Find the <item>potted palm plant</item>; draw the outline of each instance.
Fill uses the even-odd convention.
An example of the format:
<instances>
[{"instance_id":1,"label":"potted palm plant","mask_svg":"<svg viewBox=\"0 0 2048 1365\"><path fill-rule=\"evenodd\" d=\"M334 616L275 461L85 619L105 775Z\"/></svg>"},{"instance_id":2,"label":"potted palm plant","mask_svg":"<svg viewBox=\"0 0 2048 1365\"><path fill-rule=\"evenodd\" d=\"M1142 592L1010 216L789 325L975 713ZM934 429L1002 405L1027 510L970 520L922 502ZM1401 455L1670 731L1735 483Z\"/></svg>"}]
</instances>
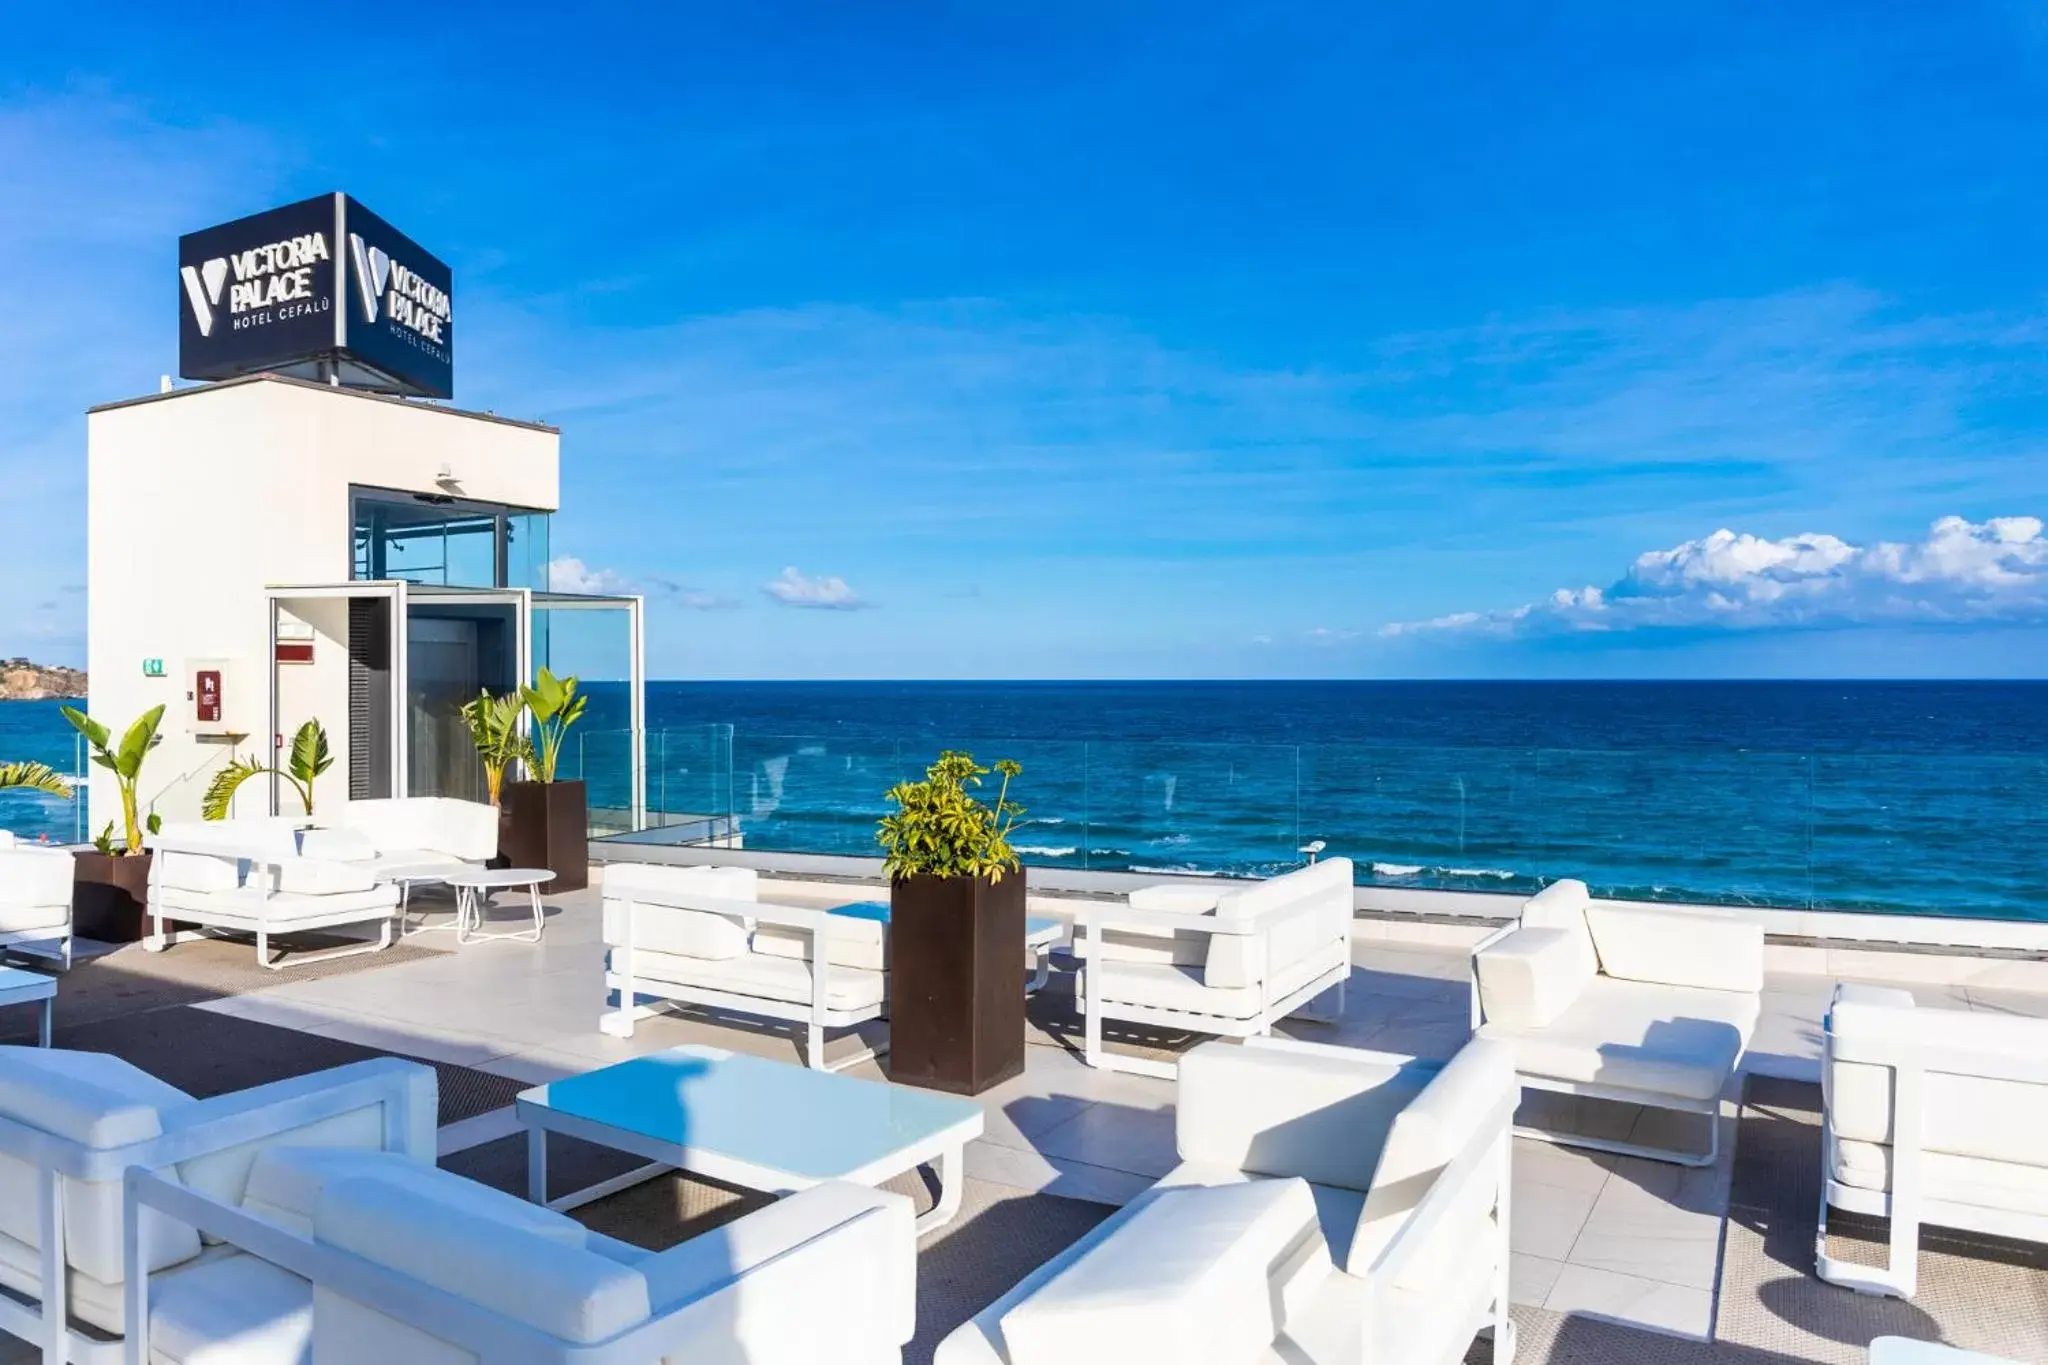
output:
<instances>
[{"instance_id":1,"label":"potted palm plant","mask_svg":"<svg viewBox=\"0 0 2048 1365\"><path fill-rule=\"evenodd\" d=\"M1008 799L1009 785L1022 769L1007 759L993 765L1003 780L992 806L973 793L992 769L977 764L969 753L948 750L928 768L924 780L899 783L886 794L898 810L881 821L877 832L890 878L891 1008L890 1071L892 1080L973 1095L1021 1073L1024 1066L1024 998L1020 951L1025 935L1025 872L1007 837L1023 809Z\"/></svg>"},{"instance_id":2,"label":"potted palm plant","mask_svg":"<svg viewBox=\"0 0 2048 1365\"><path fill-rule=\"evenodd\" d=\"M528 743L521 726L524 704L517 692L496 696L485 690L461 707L461 714L483 766L488 802L500 807L502 790L507 772L528 755Z\"/></svg>"},{"instance_id":3,"label":"potted palm plant","mask_svg":"<svg viewBox=\"0 0 2048 1365\"><path fill-rule=\"evenodd\" d=\"M332 767L333 760L328 739L318 720L308 720L295 733L283 767L257 762L254 756L232 759L216 773L202 799L202 815L208 821L226 820L234 795L244 782L259 775L267 774L282 778L299 798L308 817L314 814L314 781Z\"/></svg>"},{"instance_id":4,"label":"potted palm plant","mask_svg":"<svg viewBox=\"0 0 2048 1365\"><path fill-rule=\"evenodd\" d=\"M73 913L75 934L105 942L132 942L140 938L148 885L150 856L143 846L144 831L157 828L157 816L141 814L138 795L139 776L147 755L160 741L158 730L165 707L160 705L150 709L126 729L116 745L110 728L72 707L62 707L62 713L87 742L93 762L114 774L121 803L119 838L112 819L95 839L93 849L76 853Z\"/></svg>"},{"instance_id":5,"label":"potted palm plant","mask_svg":"<svg viewBox=\"0 0 2048 1365\"><path fill-rule=\"evenodd\" d=\"M531 723L528 733L527 778L504 783L501 802L500 853L514 866L544 868L556 873L549 889L559 891L580 889L588 885L588 817L586 784L581 780L558 780L557 769L567 732L582 716L588 698L579 694L577 677L560 678L541 667L533 684L520 689L519 698Z\"/></svg>"}]
</instances>

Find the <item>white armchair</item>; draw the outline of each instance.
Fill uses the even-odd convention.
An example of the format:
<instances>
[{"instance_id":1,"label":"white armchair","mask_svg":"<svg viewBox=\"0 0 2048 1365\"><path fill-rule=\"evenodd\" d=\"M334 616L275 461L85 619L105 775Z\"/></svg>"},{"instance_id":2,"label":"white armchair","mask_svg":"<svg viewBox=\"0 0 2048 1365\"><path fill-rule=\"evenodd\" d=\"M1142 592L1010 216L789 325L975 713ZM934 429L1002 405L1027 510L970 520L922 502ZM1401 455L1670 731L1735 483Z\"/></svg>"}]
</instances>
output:
<instances>
[{"instance_id":1,"label":"white armchair","mask_svg":"<svg viewBox=\"0 0 2048 1365\"><path fill-rule=\"evenodd\" d=\"M1349 859L1333 858L1220 896L1213 911L1179 912L1110 905L1083 905L1075 914L1075 952L1082 962L1077 988L1084 1017L1084 1053L1090 1067L1173 1078L1173 1063L1109 1052L1103 1044L1104 1023L1113 1020L1233 1037L1257 1037L1333 988L1339 1014L1351 968L1353 865Z\"/></svg>"},{"instance_id":2,"label":"white armchair","mask_svg":"<svg viewBox=\"0 0 2048 1365\"><path fill-rule=\"evenodd\" d=\"M808 1189L661 1253L650 1253L592 1232L563 1215L443 1171L393 1160L308 1151L264 1154L239 1205L138 1170L128 1178L131 1226L153 1215L198 1228L247 1253L300 1290L276 1295L260 1332L224 1335L192 1297L150 1287L150 1310L141 1309L149 1274L140 1244L129 1251L130 1314L147 1325L127 1340L127 1365L154 1365L164 1348L211 1350L239 1365L292 1365L304 1361L403 1361L408 1365L643 1365L655 1361L745 1362L749 1365L894 1365L914 1331L915 1236L910 1202L901 1196L836 1182ZM273 1348L258 1356L245 1347L253 1335Z\"/></svg>"},{"instance_id":3,"label":"white armchair","mask_svg":"<svg viewBox=\"0 0 2048 1365\"><path fill-rule=\"evenodd\" d=\"M1593 901L1583 882L1562 879L1526 902L1519 922L1482 940L1471 955L1471 1019L1475 1035L1510 1045L1524 1087L1706 1116L1709 1138L1704 1154L1537 1129L1520 1130L1530 1138L1688 1165L1713 1165L1719 1154L1721 1095L1739 1066L1761 1011L1763 936L1760 926L1721 914L1644 908Z\"/></svg>"},{"instance_id":4,"label":"white armchair","mask_svg":"<svg viewBox=\"0 0 2048 1365\"><path fill-rule=\"evenodd\" d=\"M74 858L67 851L18 842L9 835L0 845L0 948L35 945L55 951L68 969L71 959Z\"/></svg>"},{"instance_id":5,"label":"white armchair","mask_svg":"<svg viewBox=\"0 0 2048 1365\"><path fill-rule=\"evenodd\" d=\"M270 936L353 926L375 926L379 936L368 943L296 956L296 962L305 963L381 950L392 942L392 919L400 903L400 892L367 865L300 854L301 832L287 819L168 824L144 841L153 851L146 912L151 928L143 946L156 953L184 936L167 930L167 920L254 935L258 961L271 970L283 965L270 954Z\"/></svg>"},{"instance_id":6,"label":"white armchair","mask_svg":"<svg viewBox=\"0 0 2048 1365\"><path fill-rule=\"evenodd\" d=\"M1253 1039L1241 1045L1209 1042L1182 1058L1177 1098L1178 1168L942 1341L934 1365L1119 1365L1131 1361L1257 1360L1266 1365L1453 1365L1464 1360L1476 1334L1491 1331L1494 1361L1508 1365L1515 1346L1508 1310L1510 1125L1519 1096L1510 1053L1498 1044L1474 1041L1446 1064L1281 1039Z\"/></svg>"},{"instance_id":7,"label":"white armchair","mask_svg":"<svg viewBox=\"0 0 2048 1365\"><path fill-rule=\"evenodd\" d=\"M886 1011L889 974L888 926L877 921L758 900L758 873L748 868L610 864L602 872L603 935L610 950L605 985L618 1003L599 1020L602 1032L630 1038L636 1021L671 1001L806 1025L806 1064L817 1069L841 1070L875 1056L882 1048L864 1048L825 1066L825 1034L880 1018ZM825 944L825 970L816 970L819 943Z\"/></svg>"},{"instance_id":8,"label":"white armchair","mask_svg":"<svg viewBox=\"0 0 2048 1365\"><path fill-rule=\"evenodd\" d=\"M2048 1244L2048 1019L1918 1007L1908 991L1845 983L1836 987L1823 1028L1823 1193L1816 1243L1817 1272L1822 1279L1865 1293L1911 1298L1916 1291L1919 1229L1928 1224ZM1869 1268L1827 1254L1829 1208L1889 1219L1887 1266Z\"/></svg>"},{"instance_id":9,"label":"white armchair","mask_svg":"<svg viewBox=\"0 0 2048 1365\"><path fill-rule=\"evenodd\" d=\"M243 1267L218 1268L230 1251L203 1243L189 1226L153 1217L133 1226L124 1221L122 1183L129 1168L153 1171L194 1191L229 1200L241 1200L256 1156L270 1146L310 1143L391 1151L428 1164L435 1160L436 1078L430 1068L383 1058L199 1101L108 1054L0 1046L0 1287L0 1329L42 1346L45 1361L100 1365L119 1360L127 1317L124 1257L139 1255L166 1289L185 1273L203 1274L205 1282L238 1275Z\"/></svg>"}]
</instances>

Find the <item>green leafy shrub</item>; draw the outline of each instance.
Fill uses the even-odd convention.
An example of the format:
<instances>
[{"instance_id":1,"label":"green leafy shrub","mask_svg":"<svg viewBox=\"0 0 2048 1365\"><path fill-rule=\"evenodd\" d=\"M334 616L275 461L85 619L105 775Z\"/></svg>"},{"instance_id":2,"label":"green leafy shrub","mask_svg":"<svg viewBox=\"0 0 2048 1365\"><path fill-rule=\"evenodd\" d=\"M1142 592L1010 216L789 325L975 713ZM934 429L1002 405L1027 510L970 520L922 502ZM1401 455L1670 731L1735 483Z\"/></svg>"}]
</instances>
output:
<instances>
[{"instance_id":1,"label":"green leafy shrub","mask_svg":"<svg viewBox=\"0 0 2048 1365\"><path fill-rule=\"evenodd\" d=\"M1021 766L1012 760L999 760L992 769L978 765L969 753L947 750L928 769L924 780L899 783L885 794L899 809L879 822L876 838L885 851L885 867L892 877L984 877L993 883L1022 866L1007 837L1024 808L1008 800L1009 782L1021 773ZM972 792L992 770L1003 777L994 806L981 802Z\"/></svg>"}]
</instances>

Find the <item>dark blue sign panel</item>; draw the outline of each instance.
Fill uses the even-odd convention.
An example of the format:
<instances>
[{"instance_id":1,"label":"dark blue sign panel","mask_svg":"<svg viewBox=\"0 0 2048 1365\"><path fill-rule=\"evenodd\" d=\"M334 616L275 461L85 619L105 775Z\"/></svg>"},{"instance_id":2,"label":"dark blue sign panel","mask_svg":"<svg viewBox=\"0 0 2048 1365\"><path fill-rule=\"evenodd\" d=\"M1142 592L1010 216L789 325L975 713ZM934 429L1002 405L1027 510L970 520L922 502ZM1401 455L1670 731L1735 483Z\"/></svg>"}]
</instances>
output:
<instances>
[{"instance_id":1,"label":"dark blue sign panel","mask_svg":"<svg viewBox=\"0 0 2048 1365\"><path fill-rule=\"evenodd\" d=\"M335 376L341 383L427 397L451 398L453 361L452 275L447 265L345 194L330 194L182 236L179 255L180 373L190 379L221 379L261 371Z\"/></svg>"},{"instance_id":2,"label":"dark blue sign panel","mask_svg":"<svg viewBox=\"0 0 2048 1365\"><path fill-rule=\"evenodd\" d=\"M333 351L338 343L335 304L337 269L335 196L324 195L180 237L179 250L180 372L187 378L220 379L285 365Z\"/></svg>"},{"instance_id":3,"label":"dark blue sign panel","mask_svg":"<svg viewBox=\"0 0 2048 1365\"><path fill-rule=\"evenodd\" d=\"M346 227L345 348L351 358L399 381L411 392L444 398L452 396L453 339L452 275L448 266L374 213L344 195L342 216Z\"/></svg>"}]
</instances>

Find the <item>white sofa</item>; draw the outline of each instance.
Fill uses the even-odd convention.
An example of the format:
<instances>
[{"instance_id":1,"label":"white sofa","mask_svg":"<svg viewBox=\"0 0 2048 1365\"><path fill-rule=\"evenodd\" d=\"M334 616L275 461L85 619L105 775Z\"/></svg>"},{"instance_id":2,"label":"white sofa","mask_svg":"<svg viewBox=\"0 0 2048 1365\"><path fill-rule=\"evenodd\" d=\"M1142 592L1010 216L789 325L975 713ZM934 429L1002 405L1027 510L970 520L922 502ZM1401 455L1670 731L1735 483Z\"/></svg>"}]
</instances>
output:
<instances>
[{"instance_id":1,"label":"white sofa","mask_svg":"<svg viewBox=\"0 0 2048 1365\"><path fill-rule=\"evenodd\" d=\"M1303 1009L1325 991L1336 990L1335 1010L1341 1014L1350 967L1354 867L1348 858L1332 858L1242 889L1224 892L1212 911L1181 912L1112 905L1084 905L1076 912L1074 952L1082 963L1076 987L1084 1019L1084 1051L1089 1066L1172 1078L1173 1063L1114 1053L1103 1046L1104 1024L1112 1020L1233 1037L1263 1036L1280 1020Z\"/></svg>"},{"instance_id":2,"label":"white sofa","mask_svg":"<svg viewBox=\"0 0 2048 1365\"><path fill-rule=\"evenodd\" d=\"M875 1056L879 1048L862 1048L826 1067L824 1052L826 1031L851 1028L885 1015L889 980L889 929L881 922L758 900L758 873L748 868L609 863L602 871L603 938L609 949L605 986L618 1003L600 1018L601 1030L616 1037L631 1037L635 1021L670 1001L806 1025L806 1064L817 1069L840 1070ZM826 970L814 970L819 940L826 944Z\"/></svg>"},{"instance_id":3,"label":"white sofa","mask_svg":"<svg viewBox=\"0 0 2048 1365\"><path fill-rule=\"evenodd\" d=\"M498 854L499 810L490 804L443 797L408 797L352 800L339 807L337 828L361 835L373 852L375 866L381 871L454 862L483 865Z\"/></svg>"},{"instance_id":4,"label":"white sofa","mask_svg":"<svg viewBox=\"0 0 2048 1365\"><path fill-rule=\"evenodd\" d=\"M391 1150L431 1164L436 1147L436 1078L431 1068L383 1058L200 1100L106 1054L0 1046L0 1287L0 1329L42 1346L45 1361L98 1365L118 1360L129 1310L125 1289L127 1257L138 1256L156 1276L155 1291L183 1295L228 1321L262 1296L262 1276L228 1248L207 1244L187 1226L154 1217L134 1225L124 1221L123 1180L129 1168L154 1171L211 1197L239 1201L257 1155L271 1146L299 1144Z\"/></svg>"},{"instance_id":5,"label":"white sofa","mask_svg":"<svg viewBox=\"0 0 2048 1365\"><path fill-rule=\"evenodd\" d=\"M1226 1358L1272 1365L1451 1365L1464 1360L1477 1332L1490 1329L1499 1365L1513 1358L1514 1336L1508 1313L1510 1127L1519 1096L1510 1052L1499 1044L1475 1041L1445 1065L1277 1038L1203 1044L1181 1058L1175 1121L1181 1165L942 1341L934 1365L1181 1365Z\"/></svg>"},{"instance_id":6,"label":"white sofa","mask_svg":"<svg viewBox=\"0 0 2048 1365\"><path fill-rule=\"evenodd\" d=\"M184 936L166 929L168 920L254 936L258 961L274 970L284 965L269 952L271 936L349 927L374 926L378 937L365 944L294 956L299 964L381 950L389 945L401 894L366 864L304 855L299 848L304 832L289 818L167 824L144 840L153 853L146 909L150 929L143 946L155 953Z\"/></svg>"},{"instance_id":7,"label":"white sofa","mask_svg":"<svg viewBox=\"0 0 2048 1365\"><path fill-rule=\"evenodd\" d=\"M1763 935L1760 926L1715 913L1644 908L1594 901L1581 881L1560 880L1525 902L1519 922L1486 938L1472 954L1472 1025L1476 1035L1511 1045L1524 1087L1706 1116L1709 1138L1703 1153L1534 1129L1521 1130L1531 1138L1688 1165L1712 1165L1719 1156L1721 1098L1745 1053L1761 1010Z\"/></svg>"},{"instance_id":8,"label":"white sofa","mask_svg":"<svg viewBox=\"0 0 2048 1365\"><path fill-rule=\"evenodd\" d=\"M0 830L0 949L33 945L59 956L67 968L71 961L74 858L68 851L16 841L12 834Z\"/></svg>"},{"instance_id":9,"label":"white sofa","mask_svg":"<svg viewBox=\"0 0 2048 1365\"><path fill-rule=\"evenodd\" d=\"M1916 1292L1919 1229L1928 1224L2048 1244L2048 1019L1919 1007L1904 989L1844 983L1836 987L1823 1028L1823 1192L1816 1245L1819 1278L1866 1293L1911 1297ZM1827 1247L1829 1207L1890 1220L1887 1266L1871 1267L1832 1258Z\"/></svg>"},{"instance_id":10,"label":"white sofa","mask_svg":"<svg viewBox=\"0 0 2048 1365\"><path fill-rule=\"evenodd\" d=\"M387 1155L306 1150L266 1152L255 1161L242 1200L226 1200L138 1171L129 1180L134 1226L149 1213L196 1227L242 1251L271 1277L259 1326L225 1322L179 1289L176 1271L143 1316L142 1287L150 1280L139 1243L128 1260L133 1315L147 1324L127 1342L129 1364L231 1362L235 1365L384 1362L412 1365L647 1365L658 1361L777 1365L894 1365L915 1329L915 1243L911 1205L904 1197L837 1182L813 1187L658 1254L589 1231L569 1217L446 1172Z\"/></svg>"}]
</instances>

